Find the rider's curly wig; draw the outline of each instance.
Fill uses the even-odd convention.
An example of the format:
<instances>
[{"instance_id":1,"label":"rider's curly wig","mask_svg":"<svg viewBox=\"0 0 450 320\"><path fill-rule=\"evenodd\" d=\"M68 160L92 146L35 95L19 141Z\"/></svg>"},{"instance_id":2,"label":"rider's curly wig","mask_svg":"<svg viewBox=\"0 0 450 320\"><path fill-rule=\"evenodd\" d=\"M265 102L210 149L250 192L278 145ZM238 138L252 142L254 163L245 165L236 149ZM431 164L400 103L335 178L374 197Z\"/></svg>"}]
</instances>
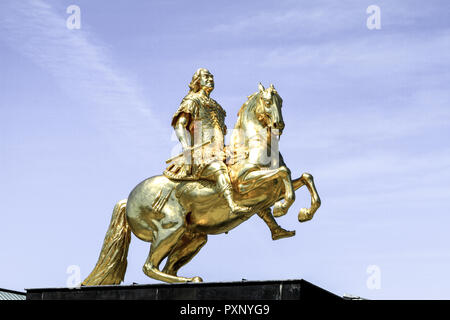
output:
<instances>
[{"instance_id":1,"label":"rider's curly wig","mask_svg":"<svg viewBox=\"0 0 450 320\"><path fill-rule=\"evenodd\" d=\"M190 91L189 89L189 93L194 93L199 91L201 87L200 85L200 81L201 73L204 72L209 72L210 71L204 68L199 68L194 74L191 81L189 85Z\"/></svg>"}]
</instances>

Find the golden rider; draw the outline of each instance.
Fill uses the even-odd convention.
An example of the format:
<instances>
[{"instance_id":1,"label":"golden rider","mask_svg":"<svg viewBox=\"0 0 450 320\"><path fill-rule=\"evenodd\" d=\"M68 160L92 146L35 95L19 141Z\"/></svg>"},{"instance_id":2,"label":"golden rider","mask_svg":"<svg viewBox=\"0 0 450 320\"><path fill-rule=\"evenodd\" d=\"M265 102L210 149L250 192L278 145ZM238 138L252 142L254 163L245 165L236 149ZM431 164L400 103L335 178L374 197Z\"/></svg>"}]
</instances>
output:
<instances>
[{"instance_id":1,"label":"golden rider","mask_svg":"<svg viewBox=\"0 0 450 320\"><path fill-rule=\"evenodd\" d=\"M224 139L227 129L225 123L226 112L216 101L210 98L210 94L214 88L214 81L213 76L207 69L201 68L195 72L189 85L190 90L183 99L178 109L174 115L171 123L182 146L184 154L180 161L171 163L164 172L165 177L176 180L195 180L204 179L216 182L217 191L222 194L226 200L232 213L245 213L250 212L251 208L237 205L233 199L232 188L227 168L225 164Z\"/></svg>"}]
</instances>

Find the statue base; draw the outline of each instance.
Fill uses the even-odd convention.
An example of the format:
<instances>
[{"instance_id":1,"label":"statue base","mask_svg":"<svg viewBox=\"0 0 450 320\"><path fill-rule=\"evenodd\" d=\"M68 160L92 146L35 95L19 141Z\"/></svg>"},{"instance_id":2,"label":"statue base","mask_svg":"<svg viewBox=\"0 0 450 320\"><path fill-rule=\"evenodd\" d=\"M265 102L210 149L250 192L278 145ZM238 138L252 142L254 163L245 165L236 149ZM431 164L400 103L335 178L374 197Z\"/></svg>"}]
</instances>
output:
<instances>
[{"instance_id":1,"label":"statue base","mask_svg":"<svg viewBox=\"0 0 450 320\"><path fill-rule=\"evenodd\" d=\"M71 289L67 288L50 288L26 289L26 299L29 300L322 300L342 300L342 298L334 294L312 284L307 281L301 279L299 280L248 281L234 282L216 282L194 283L135 285L90 286Z\"/></svg>"}]
</instances>

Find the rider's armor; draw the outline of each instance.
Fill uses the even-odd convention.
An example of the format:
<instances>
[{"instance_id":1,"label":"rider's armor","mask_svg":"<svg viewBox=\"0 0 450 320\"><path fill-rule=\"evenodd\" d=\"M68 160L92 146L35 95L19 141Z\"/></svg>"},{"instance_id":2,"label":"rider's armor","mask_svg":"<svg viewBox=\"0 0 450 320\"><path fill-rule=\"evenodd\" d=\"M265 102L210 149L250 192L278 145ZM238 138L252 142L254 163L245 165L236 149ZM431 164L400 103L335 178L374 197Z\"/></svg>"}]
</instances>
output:
<instances>
[{"instance_id":1,"label":"rider's armor","mask_svg":"<svg viewBox=\"0 0 450 320\"><path fill-rule=\"evenodd\" d=\"M226 169L224 162L225 158L224 145L224 137L226 134L227 128L224 121L226 116L225 110L213 99L196 94L191 94L183 99L180 106L172 118L172 126L175 127L179 116L183 113L190 114L190 121L187 127L191 138L191 146L195 147L204 144L202 147L195 148L192 153L192 171L187 174L184 164L186 159L181 157L173 161L164 171L164 175L171 179L180 180L197 180L201 178L212 174L211 170L216 169ZM203 171L211 164L213 164L210 170ZM213 162L221 162L219 164Z\"/></svg>"}]
</instances>

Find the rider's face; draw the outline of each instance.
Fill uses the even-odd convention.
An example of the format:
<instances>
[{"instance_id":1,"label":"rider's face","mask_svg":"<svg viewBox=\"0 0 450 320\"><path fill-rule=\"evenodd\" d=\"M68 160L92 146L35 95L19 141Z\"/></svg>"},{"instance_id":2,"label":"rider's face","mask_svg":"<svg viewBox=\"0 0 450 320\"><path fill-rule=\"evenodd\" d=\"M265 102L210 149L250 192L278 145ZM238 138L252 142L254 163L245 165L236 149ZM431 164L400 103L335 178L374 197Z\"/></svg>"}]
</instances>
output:
<instances>
[{"instance_id":1,"label":"rider's face","mask_svg":"<svg viewBox=\"0 0 450 320\"><path fill-rule=\"evenodd\" d=\"M206 87L212 89L214 88L214 81L213 76L211 73L207 72L202 72L200 78L200 83L201 87Z\"/></svg>"}]
</instances>

